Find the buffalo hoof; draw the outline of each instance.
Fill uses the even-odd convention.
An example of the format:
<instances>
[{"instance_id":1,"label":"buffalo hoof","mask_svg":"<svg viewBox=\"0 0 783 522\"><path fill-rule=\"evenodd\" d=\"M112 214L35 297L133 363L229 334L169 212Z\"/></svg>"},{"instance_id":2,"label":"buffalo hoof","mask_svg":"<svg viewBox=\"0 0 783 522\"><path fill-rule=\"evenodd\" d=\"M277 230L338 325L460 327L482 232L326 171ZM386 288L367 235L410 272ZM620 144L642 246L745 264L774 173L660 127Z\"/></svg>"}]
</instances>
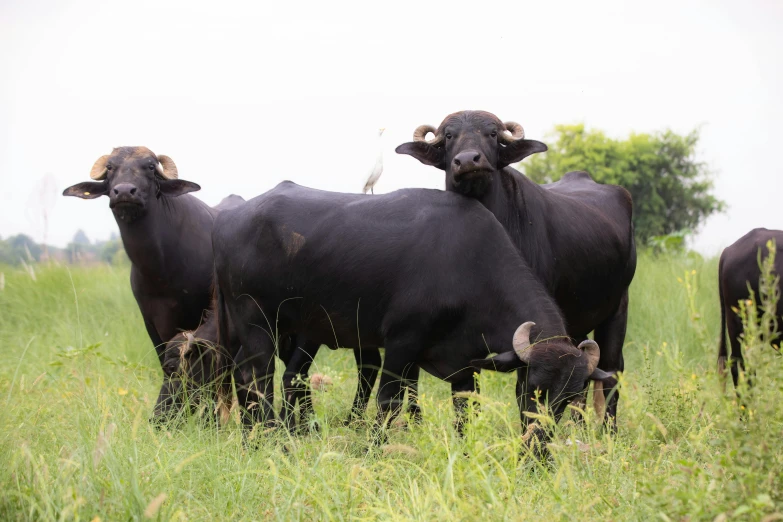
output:
<instances>
[{"instance_id":1,"label":"buffalo hoof","mask_svg":"<svg viewBox=\"0 0 783 522\"><path fill-rule=\"evenodd\" d=\"M423 418L421 410L418 406L414 407L409 407L408 412L410 419L410 423L417 425L421 425L423 421Z\"/></svg>"},{"instance_id":2,"label":"buffalo hoof","mask_svg":"<svg viewBox=\"0 0 783 522\"><path fill-rule=\"evenodd\" d=\"M354 429L358 429L363 427L367 424L365 419L362 415L352 412L340 422L342 426L349 427Z\"/></svg>"},{"instance_id":3,"label":"buffalo hoof","mask_svg":"<svg viewBox=\"0 0 783 522\"><path fill-rule=\"evenodd\" d=\"M296 434L302 436L312 434L316 434L320 433L321 429L320 425L317 421L313 420L314 421L300 421L295 431Z\"/></svg>"},{"instance_id":4,"label":"buffalo hoof","mask_svg":"<svg viewBox=\"0 0 783 522\"><path fill-rule=\"evenodd\" d=\"M370 435L370 448L375 449L388 443L389 439L387 430L382 428L373 428L373 429Z\"/></svg>"}]
</instances>

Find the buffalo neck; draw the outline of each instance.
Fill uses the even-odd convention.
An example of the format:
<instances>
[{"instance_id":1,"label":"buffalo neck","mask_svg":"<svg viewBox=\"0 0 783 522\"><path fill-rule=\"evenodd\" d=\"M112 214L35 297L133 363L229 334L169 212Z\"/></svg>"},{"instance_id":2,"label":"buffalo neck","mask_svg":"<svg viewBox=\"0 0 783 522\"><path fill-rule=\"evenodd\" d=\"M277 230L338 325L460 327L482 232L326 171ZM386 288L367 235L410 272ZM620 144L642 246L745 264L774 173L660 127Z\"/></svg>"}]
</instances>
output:
<instances>
[{"instance_id":1,"label":"buffalo neck","mask_svg":"<svg viewBox=\"0 0 783 522\"><path fill-rule=\"evenodd\" d=\"M504 293L510 301L506 307L511 313L509 320L515 328L523 322L531 321L537 324L532 331L541 338L563 336L567 334L565 323L562 313L554 299L523 257L516 253L516 259L507 259L502 263L504 272L500 279L504 284L505 289Z\"/></svg>"},{"instance_id":2,"label":"buffalo neck","mask_svg":"<svg viewBox=\"0 0 783 522\"><path fill-rule=\"evenodd\" d=\"M168 270L172 261L179 258L183 241L193 240L193 235L191 231L204 223L205 217L211 223L212 218L208 206L190 195L168 198L164 197L158 198L149 203L146 215L130 223L117 220L125 251L133 265L143 275L152 279L168 280L175 275Z\"/></svg>"},{"instance_id":3,"label":"buffalo neck","mask_svg":"<svg viewBox=\"0 0 783 522\"><path fill-rule=\"evenodd\" d=\"M553 271L551 249L546 222L553 217L549 215L546 191L510 166L500 171L495 172L485 192L476 199L492 212L505 229L517 250L521 253L534 273L538 275L549 289L554 282L551 278Z\"/></svg>"}]
</instances>

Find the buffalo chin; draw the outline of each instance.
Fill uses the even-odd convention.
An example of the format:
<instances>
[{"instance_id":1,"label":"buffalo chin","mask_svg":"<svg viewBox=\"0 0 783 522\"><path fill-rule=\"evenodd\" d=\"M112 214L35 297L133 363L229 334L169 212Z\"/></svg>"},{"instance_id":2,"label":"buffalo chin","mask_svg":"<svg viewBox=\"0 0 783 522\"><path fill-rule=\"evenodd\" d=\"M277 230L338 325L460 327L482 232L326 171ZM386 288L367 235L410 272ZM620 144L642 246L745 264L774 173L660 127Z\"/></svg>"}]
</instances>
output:
<instances>
[{"instance_id":1,"label":"buffalo chin","mask_svg":"<svg viewBox=\"0 0 783 522\"><path fill-rule=\"evenodd\" d=\"M469 197L482 197L487 191L491 182L492 174L490 171L482 170L478 170L467 173L461 175L458 182L455 176L452 176L452 186L454 191Z\"/></svg>"},{"instance_id":2,"label":"buffalo chin","mask_svg":"<svg viewBox=\"0 0 783 522\"><path fill-rule=\"evenodd\" d=\"M113 213L116 219L125 223L130 223L142 217L145 212L144 204L128 202L118 202L111 207Z\"/></svg>"}]
</instances>

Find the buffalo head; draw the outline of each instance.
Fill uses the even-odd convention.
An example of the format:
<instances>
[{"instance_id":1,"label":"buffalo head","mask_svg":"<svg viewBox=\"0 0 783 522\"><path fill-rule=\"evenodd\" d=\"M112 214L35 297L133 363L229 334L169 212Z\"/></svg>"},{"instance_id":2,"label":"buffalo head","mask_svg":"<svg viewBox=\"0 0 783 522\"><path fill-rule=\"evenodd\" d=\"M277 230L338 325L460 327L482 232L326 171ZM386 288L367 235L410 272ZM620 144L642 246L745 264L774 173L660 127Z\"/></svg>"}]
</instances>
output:
<instances>
[{"instance_id":1,"label":"buffalo head","mask_svg":"<svg viewBox=\"0 0 783 522\"><path fill-rule=\"evenodd\" d=\"M79 197L83 199L92 199L105 195L110 198L110 207L118 221L129 223L145 215L151 202L163 196L173 197L199 190L199 185L188 181L178 179L177 169L172 159L163 155L157 156L145 147L120 147L114 149L111 154L100 157L93 166L89 176L95 181L79 183L64 190L63 195Z\"/></svg>"},{"instance_id":2,"label":"buffalo head","mask_svg":"<svg viewBox=\"0 0 783 522\"><path fill-rule=\"evenodd\" d=\"M222 407L222 394L218 384L217 397L215 397L215 385L219 383L222 357L215 343L210 331L204 331L204 325L194 332L187 331L179 333L166 343L163 363L164 381L153 411L153 421L167 421L182 412L187 405L191 411L202 402L218 399L218 406Z\"/></svg>"},{"instance_id":3,"label":"buffalo head","mask_svg":"<svg viewBox=\"0 0 783 522\"><path fill-rule=\"evenodd\" d=\"M513 349L491 358L474 360L470 362L474 368L504 372L516 370L525 374L520 377L520 382L525 382L525 390L520 390L522 411L534 413L538 412L538 404L547 402L555 420L559 420L568 404L574 400L587 386L590 380L600 381L605 388L610 389L616 385L616 380L613 375L598 368L600 353L599 345L594 340L585 340L576 347L568 340L564 338L544 339L531 345L530 335L535 323L527 321L517 329L512 340ZM537 434L539 440L546 438L541 434ZM527 422L533 422L528 416Z\"/></svg>"},{"instance_id":4,"label":"buffalo head","mask_svg":"<svg viewBox=\"0 0 783 522\"><path fill-rule=\"evenodd\" d=\"M446 188L470 196L481 196L487 189L495 172L532 154L548 150L546 145L538 141L525 139L523 127L515 122L503 122L494 115L483 111L462 111L447 116L437 129L428 125L419 126L414 133L414 141L396 147L396 153L411 155L424 164L434 166L446 172ZM434 136L431 140L426 139L430 133Z\"/></svg>"}]
</instances>

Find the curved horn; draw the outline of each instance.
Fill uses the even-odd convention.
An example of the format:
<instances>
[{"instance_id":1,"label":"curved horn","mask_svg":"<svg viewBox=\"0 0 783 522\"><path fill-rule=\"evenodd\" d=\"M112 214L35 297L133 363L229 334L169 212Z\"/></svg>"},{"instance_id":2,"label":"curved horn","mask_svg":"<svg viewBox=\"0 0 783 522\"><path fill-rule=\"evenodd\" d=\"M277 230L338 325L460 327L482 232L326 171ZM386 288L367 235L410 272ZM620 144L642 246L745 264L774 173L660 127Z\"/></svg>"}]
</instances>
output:
<instances>
[{"instance_id":1,"label":"curved horn","mask_svg":"<svg viewBox=\"0 0 783 522\"><path fill-rule=\"evenodd\" d=\"M109 155L104 155L99 158L94 164L90 172L90 178L94 180L98 181L106 179L107 173L106 165L108 164Z\"/></svg>"},{"instance_id":2,"label":"curved horn","mask_svg":"<svg viewBox=\"0 0 783 522\"><path fill-rule=\"evenodd\" d=\"M436 128L430 125L421 125L415 129L413 136L413 142L424 142L430 145L437 145L443 141L443 136L438 135ZM432 140L428 141L426 139L426 134L431 133L435 136Z\"/></svg>"},{"instance_id":3,"label":"curved horn","mask_svg":"<svg viewBox=\"0 0 783 522\"><path fill-rule=\"evenodd\" d=\"M159 162L156 166L156 170L160 176L165 179L172 180L178 178L178 171L176 165L171 158L165 155L157 156Z\"/></svg>"},{"instance_id":4,"label":"curved horn","mask_svg":"<svg viewBox=\"0 0 783 522\"><path fill-rule=\"evenodd\" d=\"M518 122L509 121L504 123L506 131L499 133L498 137L502 142L507 144L519 140L524 139L525 135L524 129Z\"/></svg>"},{"instance_id":5,"label":"curved horn","mask_svg":"<svg viewBox=\"0 0 783 522\"><path fill-rule=\"evenodd\" d=\"M592 374L595 370L597 368L600 357L600 349L598 344L593 340L588 339L581 342L578 346L579 349L583 350L587 356L588 370L588 375Z\"/></svg>"},{"instance_id":6,"label":"curved horn","mask_svg":"<svg viewBox=\"0 0 783 522\"><path fill-rule=\"evenodd\" d=\"M187 355L185 354L189 353L192 348L192 344L195 343L195 338L192 331L188 331L184 333L187 340L187 342L184 348L181 348L181 351L182 355Z\"/></svg>"},{"instance_id":7,"label":"curved horn","mask_svg":"<svg viewBox=\"0 0 783 522\"><path fill-rule=\"evenodd\" d=\"M528 321L519 326L514 335L512 343L515 352L521 361L530 364L530 349L529 351L530 343L529 338L532 327L535 326L535 322Z\"/></svg>"},{"instance_id":8,"label":"curved horn","mask_svg":"<svg viewBox=\"0 0 783 522\"><path fill-rule=\"evenodd\" d=\"M192 331L183 331L182 335L185 339L179 343L178 347L179 349L179 367L177 371L181 374L188 372L186 355L192 350L192 344L196 341ZM170 342L173 342L173 338Z\"/></svg>"}]
</instances>

